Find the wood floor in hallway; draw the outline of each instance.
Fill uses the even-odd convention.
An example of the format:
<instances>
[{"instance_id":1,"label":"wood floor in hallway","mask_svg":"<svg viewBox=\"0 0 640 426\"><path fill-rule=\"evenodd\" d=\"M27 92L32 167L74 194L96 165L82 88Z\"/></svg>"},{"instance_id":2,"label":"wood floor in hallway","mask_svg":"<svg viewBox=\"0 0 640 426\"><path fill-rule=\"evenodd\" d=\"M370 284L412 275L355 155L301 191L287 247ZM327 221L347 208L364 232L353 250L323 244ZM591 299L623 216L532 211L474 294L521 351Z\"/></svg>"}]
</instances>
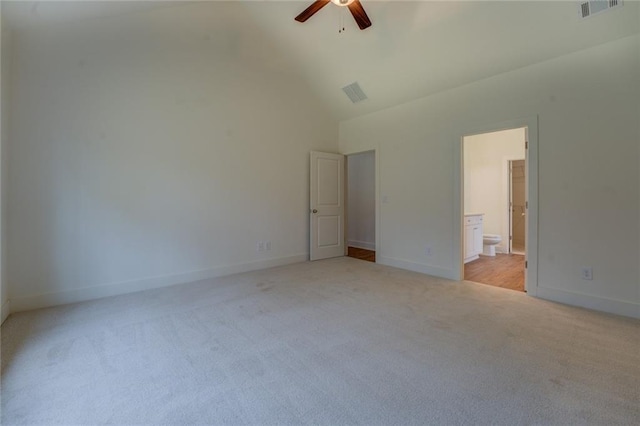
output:
<instances>
[{"instance_id":1,"label":"wood floor in hallway","mask_svg":"<svg viewBox=\"0 0 640 426\"><path fill-rule=\"evenodd\" d=\"M470 281L514 290L524 292L524 256L513 254L496 254L496 257L482 256L478 259L464 265L464 279Z\"/></svg>"},{"instance_id":2,"label":"wood floor in hallway","mask_svg":"<svg viewBox=\"0 0 640 426\"><path fill-rule=\"evenodd\" d=\"M375 251L360 248L352 247L348 247L348 256L350 257L375 263Z\"/></svg>"}]
</instances>

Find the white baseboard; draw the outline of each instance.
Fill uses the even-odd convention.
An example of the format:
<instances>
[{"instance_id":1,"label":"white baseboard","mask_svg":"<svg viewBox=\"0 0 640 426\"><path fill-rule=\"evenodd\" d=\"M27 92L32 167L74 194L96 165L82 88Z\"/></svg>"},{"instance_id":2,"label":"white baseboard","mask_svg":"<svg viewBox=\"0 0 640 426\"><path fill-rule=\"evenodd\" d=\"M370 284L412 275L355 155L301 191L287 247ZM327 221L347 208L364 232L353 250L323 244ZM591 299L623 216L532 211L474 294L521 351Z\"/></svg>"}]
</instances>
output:
<instances>
[{"instance_id":1,"label":"white baseboard","mask_svg":"<svg viewBox=\"0 0 640 426\"><path fill-rule=\"evenodd\" d=\"M302 262L308 260L308 253L301 254L278 258L255 261L166 276L148 278L104 285L14 298L5 302L0 308L0 318L3 323L10 313L107 297L164 287L245 272ZM636 303L604 298L581 293L538 286L536 297L562 303L640 319L640 304ZM376 263L453 280L453 271L425 264L387 257L379 256Z\"/></svg>"},{"instance_id":2,"label":"white baseboard","mask_svg":"<svg viewBox=\"0 0 640 426\"><path fill-rule=\"evenodd\" d=\"M610 299L599 297L577 292L556 289L540 286L537 289L536 297L569 305L577 306L634 318L640 318L640 304L636 303Z\"/></svg>"},{"instance_id":3,"label":"white baseboard","mask_svg":"<svg viewBox=\"0 0 640 426\"><path fill-rule=\"evenodd\" d=\"M478 259L479 257L479 255L475 255L464 259L463 263L465 264L473 261Z\"/></svg>"},{"instance_id":4,"label":"white baseboard","mask_svg":"<svg viewBox=\"0 0 640 426\"><path fill-rule=\"evenodd\" d=\"M538 286L535 292L528 293L540 298L565 304L582 307L624 316L636 318L640 318L640 304L636 303L598 297L581 293L555 289ZM397 259L381 256L377 256L377 263L422 273L438 277L455 280L453 271L424 264Z\"/></svg>"},{"instance_id":5,"label":"white baseboard","mask_svg":"<svg viewBox=\"0 0 640 426\"><path fill-rule=\"evenodd\" d=\"M21 297L11 298L11 312L16 312L95 299L181 284L239 273L269 268L307 261L310 256L306 253L291 256L254 261L239 264L222 266L180 274L147 278L103 285Z\"/></svg>"},{"instance_id":6,"label":"white baseboard","mask_svg":"<svg viewBox=\"0 0 640 426\"><path fill-rule=\"evenodd\" d=\"M6 320L10 313L10 300L7 300L1 305L0 310L0 324L4 323L5 319Z\"/></svg>"},{"instance_id":7,"label":"white baseboard","mask_svg":"<svg viewBox=\"0 0 640 426\"><path fill-rule=\"evenodd\" d=\"M388 266L395 267L434 276L453 280L455 278L452 270L442 268L420 263L387 257L377 256L377 263Z\"/></svg>"},{"instance_id":8,"label":"white baseboard","mask_svg":"<svg viewBox=\"0 0 640 426\"><path fill-rule=\"evenodd\" d=\"M374 250L376 249L375 242L368 242L353 240L348 240L348 246L353 247L370 250Z\"/></svg>"}]
</instances>

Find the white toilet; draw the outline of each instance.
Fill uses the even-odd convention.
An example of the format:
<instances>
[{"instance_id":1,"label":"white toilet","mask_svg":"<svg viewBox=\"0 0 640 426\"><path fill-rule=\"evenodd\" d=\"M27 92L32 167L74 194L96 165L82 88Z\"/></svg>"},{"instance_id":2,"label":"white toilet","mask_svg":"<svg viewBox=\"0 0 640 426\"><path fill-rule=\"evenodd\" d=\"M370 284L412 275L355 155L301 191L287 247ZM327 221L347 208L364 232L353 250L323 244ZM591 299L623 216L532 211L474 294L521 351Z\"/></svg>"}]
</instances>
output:
<instances>
[{"instance_id":1,"label":"white toilet","mask_svg":"<svg viewBox=\"0 0 640 426\"><path fill-rule=\"evenodd\" d=\"M502 240L500 235L492 234L483 234L483 255L490 256L495 256L496 254L495 248L497 244L499 244Z\"/></svg>"}]
</instances>

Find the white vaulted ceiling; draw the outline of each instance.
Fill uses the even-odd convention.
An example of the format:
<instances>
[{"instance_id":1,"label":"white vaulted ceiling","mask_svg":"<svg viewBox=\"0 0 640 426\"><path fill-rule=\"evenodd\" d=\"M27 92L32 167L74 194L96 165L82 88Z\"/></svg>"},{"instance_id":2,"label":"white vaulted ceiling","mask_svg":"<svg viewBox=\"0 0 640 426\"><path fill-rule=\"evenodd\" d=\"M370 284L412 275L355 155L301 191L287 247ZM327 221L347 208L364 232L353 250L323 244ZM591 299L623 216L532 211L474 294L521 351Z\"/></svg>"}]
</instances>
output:
<instances>
[{"instance_id":1,"label":"white vaulted ceiling","mask_svg":"<svg viewBox=\"0 0 640 426\"><path fill-rule=\"evenodd\" d=\"M123 30L119 21L126 14L126 21L140 33L149 31L157 35L159 27L168 41L171 37L222 40L252 62L261 61L266 67L301 76L308 87L309 95L319 98L336 119L343 120L403 103L421 97L640 32L640 2L626 1L623 7L583 20L578 13L578 2L504 1L497 2L423 1L362 1L374 26L361 32L347 11L330 3L304 24L293 20L312 0L302 1L113 2L2 2L4 20L19 31L30 31L45 26L69 26L71 21L111 20L118 32ZM369 99L353 105L340 88L357 80ZM339 34L338 29L343 20L347 30ZM216 19L221 16L233 18Z\"/></svg>"}]
</instances>

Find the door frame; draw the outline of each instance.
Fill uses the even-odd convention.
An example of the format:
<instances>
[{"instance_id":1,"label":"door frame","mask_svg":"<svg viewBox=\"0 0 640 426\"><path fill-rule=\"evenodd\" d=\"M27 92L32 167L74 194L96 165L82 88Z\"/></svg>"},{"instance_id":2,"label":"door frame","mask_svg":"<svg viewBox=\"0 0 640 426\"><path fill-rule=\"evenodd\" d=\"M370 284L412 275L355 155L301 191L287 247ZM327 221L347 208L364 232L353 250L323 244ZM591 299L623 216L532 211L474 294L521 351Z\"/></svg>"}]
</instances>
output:
<instances>
[{"instance_id":1,"label":"door frame","mask_svg":"<svg viewBox=\"0 0 640 426\"><path fill-rule=\"evenodd\" d=\"M348 193L348 156L372 152L374 155L374 161L375 187L374 191L375 197L375 250L376 254L375 259L375 263L379 263L381 246L380 229L380 195L379 152L379 148L371 148L357 151L340 152L346 157L344 175L345 173L345 231L344 235L345 257L348 253L348 228L349 216Z\"/></svg>"},{"instance_id":2,"label":"door frame","mask_svg":"<svg viewBox=\"0 0 640 426\"><path fill-rule=\"evenodd\" d=\"M463 240L464 202L464 169L463 165L464 143L464 137L480 134L520 128L525 128L525 139L528 144L525 156L526 160L525 187L528 206L526 213L525 233L525 249L527 266L525 270L525 289L528 295L536 296L538 291L538 134L538 115L491 124L470 126L460 134L458 139L454 145L454 181L453 214L455 219L453 225L454 242L453 253L454 261L453 278L457 280L464 280Z\"/></svg>"}]
</instances>

